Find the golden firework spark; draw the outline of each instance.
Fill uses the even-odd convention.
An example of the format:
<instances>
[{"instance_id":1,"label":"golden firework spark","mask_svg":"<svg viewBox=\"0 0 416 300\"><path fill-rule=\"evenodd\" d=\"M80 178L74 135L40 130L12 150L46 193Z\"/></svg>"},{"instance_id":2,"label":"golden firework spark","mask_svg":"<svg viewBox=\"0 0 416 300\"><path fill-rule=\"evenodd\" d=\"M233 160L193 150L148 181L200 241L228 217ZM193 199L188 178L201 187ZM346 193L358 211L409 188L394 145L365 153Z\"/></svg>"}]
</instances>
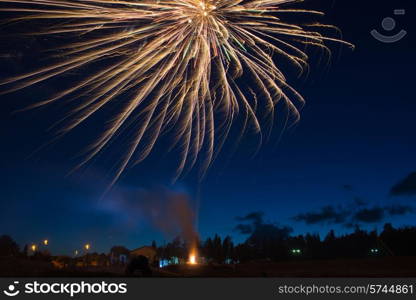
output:
<instances>
[{"instance_id":1,"label":"golden firework spark","mask_svg":"<svg viewBox=\"0 0 416 300\"><path fill-rule=\"evenodd\" d=\"M289 86L276 61L285 59L301 71L307 68L308 57L302 45L311 45L326 50L325 41L335 41L351 45L338 39L326 37L309 27L282 21L282 14L308 14L323 15L318 11L292 9L287 6L300 0L76 0L1 0L1 11L20 14L12 21L30 21L41 20L55 24L37 35L75 35L81 38L59 49L63 55L60 61L32 72L5 80L0 84L10 86L5 92L15 91L108 58L105 69L93 71L81 81L32 107L37 107L66 98L78 99L79 103L71 113L72 120L63 132L73 129L122 95L126 98L110 121L108 127L90 147L83 164L98 154L125 129L135 128L130 143L126 144L126 151L114 177L113 184L126 168L144 160L150 153L161 134L168 130L175 130L175 144L180 143L181 153L178 174L187 166L192 167L200 156L203 161L203 170L207 169L229 132L232 124L238 114L244 114L243 132L250 123L261 136L260 113L268 112L272 114L277 104L282 101L287 105L293 115L298 118L296 103L304 102L302 96ZM238 82L244 74L245 82L251 81L250 87ZM324 25L312 24L315 28Z\"/></svg>"}]
</instances>

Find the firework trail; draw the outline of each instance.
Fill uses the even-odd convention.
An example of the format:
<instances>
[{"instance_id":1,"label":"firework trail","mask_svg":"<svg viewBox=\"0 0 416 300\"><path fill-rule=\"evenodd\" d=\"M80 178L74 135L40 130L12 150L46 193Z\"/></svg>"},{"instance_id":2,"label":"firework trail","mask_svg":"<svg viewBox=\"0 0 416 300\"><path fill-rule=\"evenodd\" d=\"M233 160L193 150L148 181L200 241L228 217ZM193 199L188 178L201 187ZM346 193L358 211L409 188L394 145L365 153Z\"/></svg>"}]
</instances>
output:
<instances>
[{"instance_id":1,"label":"firework trail","mask_svg":"<svg viewBox=\"0 0 416 300\"><path fill-rule=\"evenodd\" d=\"M121 96L124 100L100 136L88 149L83 165L106 148L125 129L134 129L130 143L125 144L125 154L117 168L113 183L117 180L125 169L143 161L150 153L161 134L167 131L173 131L176 138L173 146L181 146L178 176L187 166L192 168L200 157L203 171L207 169L229 133L233 121L239 114L244 116L243 133L249 125L261 136L262 132L260 117L272 116L277 104L283 101L294 117L298 118L297 104L303 102L301 95L288 85L285 77L275 60L286 61L301 71L307 68L308 57L304 50L308 44L328 51L324 41L333 41L351 45L338 39L326 37L314 30L305 28L330 27L313 23L311 27L283 22L280 16L290 14L306 14L323 15L318 11L291 9L288 5L301 1L297 0L58 0L0 0L0 11L13 14L9 22L44 21L49 27L33 35L68 35L74 38L74 42L58 48L62 56L59 62L0 82L4 93L16 91L100 61L108 61L100 71L93 70L78 83L32 106L37 107L65 99L77 101L77 107L65 118L71 122L60 133L65 133L73 129ZM251 85L238 83L242 75Z\"/></svg>"}]
</instances>

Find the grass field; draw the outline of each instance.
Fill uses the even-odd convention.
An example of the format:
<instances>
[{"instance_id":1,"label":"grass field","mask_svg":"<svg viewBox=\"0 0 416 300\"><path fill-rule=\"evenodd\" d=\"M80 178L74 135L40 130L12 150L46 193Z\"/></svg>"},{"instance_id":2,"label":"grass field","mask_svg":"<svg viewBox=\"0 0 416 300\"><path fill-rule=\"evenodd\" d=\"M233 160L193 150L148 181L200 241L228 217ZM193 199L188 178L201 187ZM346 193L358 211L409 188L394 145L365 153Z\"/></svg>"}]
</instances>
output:
<instances>
[{"instance_id":1,"label":"grass field","mask_svg":"<svg viewBox=\"0 0 416 300\"><path fill-rule=\"evenodd\" d=\"M153 270L153 277L416 277L416 257L388 257L384 258L323 260L282 262L274 263L268 262L231 265L183 265L171 266L161 269L157 269ZM113 277L124 276L124 270L119 268L88 268L56 269L50 263L25 260L20 260L0 259L0 276L3 277L61 277L65 276L74 277Z\"/></svg>"}]
</instances>

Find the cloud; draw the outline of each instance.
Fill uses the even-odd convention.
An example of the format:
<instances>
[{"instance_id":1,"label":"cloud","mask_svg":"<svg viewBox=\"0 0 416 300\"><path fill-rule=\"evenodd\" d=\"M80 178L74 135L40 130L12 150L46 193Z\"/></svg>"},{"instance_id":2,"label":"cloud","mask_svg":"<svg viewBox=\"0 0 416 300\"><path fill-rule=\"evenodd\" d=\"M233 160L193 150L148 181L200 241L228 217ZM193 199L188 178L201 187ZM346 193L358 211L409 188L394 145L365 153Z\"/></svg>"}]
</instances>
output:
<instances>
[{"instance_id":1,"label":"cloud","mask_svg":"<svg viewBox=\"0 0 416 300\"><path fill-rule=\"evenodd\" d=\"M406 205L395 204L395 205L386 206L382 207L376 206L372 208L364 208L356 212L353 219L356 221L364 223L377 223L382 221L388 216L402 216L410 213L414 213L415 211L413 207Z\"/></svg>"},{"instance_id":2,"label":"cloud","mask_svg":"<svg viewBox=\"0 0 416 300\"><path fill-rule=\"evenodd\" d=\"M323 223L329 223L340 224L345 222L349 214L348 211L341 208L336 208L332 206L326 206L322 208L317 212L312 212L300 214L293 217L294 220L300 222L304 222L309 225Z\"/></svg>"},{"instance_id":3,"label":"cloud","mask_svg":"<svg viewBox=\"0 0 416 300\"><path fill-rule=\"evenodd\" d=\"M241 234L248 234L252 233L254 228L253 227L252 225L244 224L238 224L234 229L234 230L239 232Z\"/></svg>"},{"instance_id":4,"label":"cloud","mask_svg":"<svg viewBox=\"0 0 416 300\"><path fill-rule=\"evenodd\" d=\"M375 207L371 208L364 208L359 210L354 214L353 219L358 222L367 223L377 223L382 221L385 217L385 208L379 207Z\"/></svg>"},{"instance_id":5,"label":"cloud","mask_svg":"<svg viewBox=\"0 0 416 300\"><path fill-rule=\"evenodd\" d=\"M348 229L353 229L360 228L360 226L357 222L353 223L355 222L348 222L342 225L344 226L344 227Z\"/></svg>"},{"instance_id":6,"label":"cloud","mask_svg":"<svg viewBox=\"0 0 416 300\"><path fill-rule=\"evenodd\" d=\"M367 202L363 199L359 197L354 197L354 205L359 206L366 206L367 204Z\"/></svg>"},{"instance_id":7,"label":"cloud","mask_svg":"<svg viewBox=\"0 0 416 300\"><path fill-rule=\"evenodd\" d=\"M243 217L236 217L237 220L241 222L243 222L248 221L253 223L254 224L261 224L263 223L263 219L264 213L262 212L252 212Z\"/></svg>"},{"instance_id":8,"label":"cloud","mask_svg":"<svg viewBox=\"0 0 416 300\"><path fill-rule=\"evenodd\" d=\"M406 205L393 205L389 207L386 207L386 209L391 216L400 216L415 212L415 210L413 207Z\"/></svg>"},{"instance_id":9,"label":"cloud","mask_svg":"<svg viewBox=\"0 0 416 300\"><path fill-rule=\"evenodd\" d=\"M341 187L345 190L348 191L352 191L353 190L353 186L349 184L345 184Z\"/></svg>"},{"instance_id":10,"label":"cloud","mask_svg":"<svg viewBox=\"0 0 416 300\"><path fill-rule=\"evenodd\" d=\"M385 206L378 206L368 207L366 202L356 198L354 201L354 206L346 205L344 207L324 206L319 211L304 213L296 215L293 219L298 222L303 222L309 225L320 224L341 224L348 228L356 227L361 223L372 224L381 222L387 217L401 216L412 213L416 213L416 211L412 206L397 204Z\"/></svg>"},{"instance_id":11,"label":"cloud","mask_svg":"<svg viewBox=\"0 0 416 300\"><path fill-rule=\"evenodd\" d=\"M414 172L410 174L405 178L391 188L390 195L395 196L415 196L416 194L416 172Z\"/></svg>"},{"instance_id":12,"label":"cloud","mask_svg":"<svg viewBox=\"0 0 416 300\"><path fill-rule=\"evenodd\" d=\"M239 224L233 229L241 234L250 234L254 232L256 228L257 228L263 224L263 219L264 213L259 211L258 212L254 212L250 213L243 217L236 217L236 220L240 222L248 222L251 224Z\"/></svg>"},{"instance_id":13,"label":"cloud","mask_svg":"<svg viewBox=\"0 0 416 300\"><path fill-rule=\"evenodd\" d=\"M249 240L253 242L272 236L283 239L287 238L293 230L290 226L281 226L277 224L264 222L263 218L264 214L263 212L252 212L243 217L236 217L236 220L240 222L246 222L249 224L239 224L233 229L241 234L250 235Z\"/></svg>"}]
</instances>

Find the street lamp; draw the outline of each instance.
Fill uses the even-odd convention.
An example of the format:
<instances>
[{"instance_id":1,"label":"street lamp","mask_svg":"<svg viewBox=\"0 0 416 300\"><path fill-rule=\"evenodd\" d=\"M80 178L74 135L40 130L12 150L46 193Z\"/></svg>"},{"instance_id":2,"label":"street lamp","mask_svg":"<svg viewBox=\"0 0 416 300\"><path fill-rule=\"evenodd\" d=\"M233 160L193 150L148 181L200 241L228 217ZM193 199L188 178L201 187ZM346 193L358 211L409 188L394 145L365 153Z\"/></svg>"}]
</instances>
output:
<instances>
[{"instance_id":1,"label":"street lamp","mask_svg":"<svg viewBox=\"0 0 416 300\"><path fill-rule=\"evenodd\" d=\"M34 253L35 252L37 248L38 247L34 244L31 245L31 249Z\"/></svg>"},{"instance_id":2,"label":"street lamp","mask_svg":"<svg viewBox=\"0 0 416 300\"><path fill-rule=\"evenodd\" d=\"M87 252L90 248L91 247L90 244L87 243L87 245L86 243L84 247Z\"/></svg>"},{"instance_id":3,"label":"street lamp","mask_svg":"<svg viewBox=\"0 0 416 300\"><path fill-rule=\"evenodd\" d=\"M44 245L47 246L48 246L49 242L48 239L45 239L43 242Z\"/></svg>"},{"instance_id":4,"label":"street lamp","mask_svg":"<svg viewBox=\"0 0 416 300\"><path fill-rule=\"evenodd\" d=\"M379 253L379 249L375 248L371 248L373 249L370 249L370 253L374 254L378 254Z\"/></svg>"},{"instance_id":5,"label":"street lamp","mask_svg":"<svg viewBox=\"0 0 416 300\"><path fill-rule=\"evenodd\" d=\"M301 250L299 249L292 249L291 252L293 255L300 255L301 254Z\"/></svg>"}]
</instances>

